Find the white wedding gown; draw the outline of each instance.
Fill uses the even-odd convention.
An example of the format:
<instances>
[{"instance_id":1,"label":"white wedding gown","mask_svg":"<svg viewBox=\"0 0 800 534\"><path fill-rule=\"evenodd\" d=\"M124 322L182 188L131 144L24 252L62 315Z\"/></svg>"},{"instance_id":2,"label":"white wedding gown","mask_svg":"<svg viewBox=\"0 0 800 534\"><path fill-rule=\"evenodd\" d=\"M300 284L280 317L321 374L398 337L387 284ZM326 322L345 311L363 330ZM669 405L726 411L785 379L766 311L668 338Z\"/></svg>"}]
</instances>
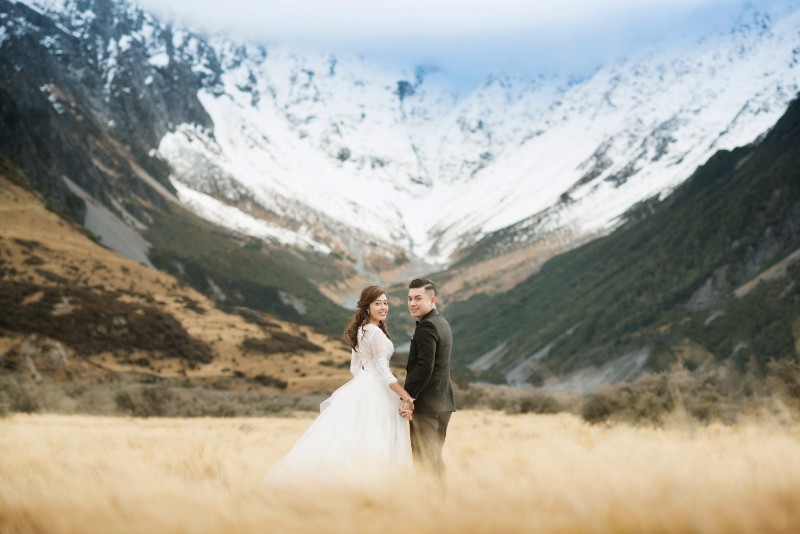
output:
<instances>
[{"instance_id":1,"label":"white wedding gown","mask_svg":"<svg viewBox=\"0 0 800 534\"><path fill-rule=\"evenodd\" d=\"M398 381L389 369L389 360L394 350L393 344L378 326L369 324L358 330L358 347L352 351L351 372L354 377L338 389L320 405L320 414L287 454L270 471L265 480L268 485L299 484L310 482L329 481L333 483L374 479L384 474L408 472L413 468L409 432L409 423L399 415L401 400L387 385Z\"/></svg>"}]
</instances>

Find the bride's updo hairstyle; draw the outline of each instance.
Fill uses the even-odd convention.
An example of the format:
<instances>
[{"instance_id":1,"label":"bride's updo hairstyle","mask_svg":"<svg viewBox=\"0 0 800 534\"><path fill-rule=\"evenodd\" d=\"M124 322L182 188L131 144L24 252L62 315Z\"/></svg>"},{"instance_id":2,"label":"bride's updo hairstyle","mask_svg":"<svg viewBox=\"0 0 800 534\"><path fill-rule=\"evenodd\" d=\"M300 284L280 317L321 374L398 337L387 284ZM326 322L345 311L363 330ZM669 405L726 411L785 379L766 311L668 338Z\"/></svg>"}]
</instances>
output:
<instances>
[{"instance_id":1,"label":"bride's updo hairstyle","mask_svg":"<svg viewBox=\"0 0 800 534\"><path fill-rule=\"evenodd\" d=\"M378 299L381 295L386 294L385 290L378 286L368 286L362 290L360 297L356 306L355 312L348 323L344 333L344 339L352 349L356 349L358 342L358 328L369 323L369 308L370 304ZM378 325L387 337L390 337L388 329L384 321L380 321Z\"/></svg>"}]
</instances>

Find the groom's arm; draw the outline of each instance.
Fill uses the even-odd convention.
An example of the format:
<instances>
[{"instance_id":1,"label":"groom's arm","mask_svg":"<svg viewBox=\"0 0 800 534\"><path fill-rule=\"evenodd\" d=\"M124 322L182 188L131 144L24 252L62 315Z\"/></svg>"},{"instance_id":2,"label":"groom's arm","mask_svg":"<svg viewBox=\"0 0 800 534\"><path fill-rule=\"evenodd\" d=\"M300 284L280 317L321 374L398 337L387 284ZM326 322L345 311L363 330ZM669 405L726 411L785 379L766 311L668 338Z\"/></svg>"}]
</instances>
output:
<instances>
[{"instance_id":1,"label":"groom's arm","mask_svg":"<svg viewBox=\"0 0 800 534\"><path fill-rule=\"evenodd\" d=\"M417 398L420 393L428 383L432 375L434 367L437 344L437 331L433 324L426 322L420 324L414 335L414 339L417 345L417 359L413 369L411 369L405 380L405 389L413 398Z\"/></svg>"}]
</instances>

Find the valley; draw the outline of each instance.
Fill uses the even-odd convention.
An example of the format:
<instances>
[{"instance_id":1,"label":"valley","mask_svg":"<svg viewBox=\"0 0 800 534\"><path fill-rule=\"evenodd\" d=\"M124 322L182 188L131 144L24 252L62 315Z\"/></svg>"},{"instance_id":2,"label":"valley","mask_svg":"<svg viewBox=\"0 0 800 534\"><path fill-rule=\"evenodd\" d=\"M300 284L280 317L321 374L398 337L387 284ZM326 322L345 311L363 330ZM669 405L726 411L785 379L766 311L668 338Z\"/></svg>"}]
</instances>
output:
<instances>
[{"instance_id":1,"label":"valley","mask_svg":"<svg viewBox=\"0 0 800 534\"><path fill-rule=\"evenodd\" d=\"M392 298L392 331L404 341L414 327L404 310L406 279L425 274L439 281L442 305L459 339L454 371L458 380L583 394L648 375L684 369L707 376L721 396L722 376L747 375L764 384L774 374L769 366L796 358L797 305L796 98L800 89L800 11L796 4L745 7L731 26L713 28L701 37L631 51L579 76L495 73L466 93L456 94L445 71L434 66L388 67L355 55L311 52L198 31L156 16L129 0L0 0L0 152L7 188L43 216L33 221L9 217L0 222L4 251L2 343L19 371L18 347L41 334L40 354L53 342L81 356L67 361L109 375L220 385L221 389L309 394L326 392L346 378L347 353L336 340L359 290L368 283L385 284Z\"/></svg>"}]
</instances>

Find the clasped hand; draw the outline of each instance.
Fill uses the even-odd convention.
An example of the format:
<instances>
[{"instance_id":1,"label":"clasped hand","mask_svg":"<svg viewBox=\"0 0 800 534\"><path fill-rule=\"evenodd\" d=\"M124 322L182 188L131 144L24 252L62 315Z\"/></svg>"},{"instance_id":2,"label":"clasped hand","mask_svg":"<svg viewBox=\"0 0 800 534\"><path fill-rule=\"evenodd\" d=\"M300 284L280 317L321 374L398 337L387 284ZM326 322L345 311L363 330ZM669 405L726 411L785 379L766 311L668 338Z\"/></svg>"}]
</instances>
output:
<instances>
[{"instance_id":1,"label":"clasped hand","mask_svg":"<svg viewBox=\"0 0 800 534\"><path fill-rule=\"evenodd\" d=\"M412 420L412 416L414 408L413 402L409 400L404 400L401 405L399 412L400 416L407 420Z\"/></svg>"}]
</instances>

